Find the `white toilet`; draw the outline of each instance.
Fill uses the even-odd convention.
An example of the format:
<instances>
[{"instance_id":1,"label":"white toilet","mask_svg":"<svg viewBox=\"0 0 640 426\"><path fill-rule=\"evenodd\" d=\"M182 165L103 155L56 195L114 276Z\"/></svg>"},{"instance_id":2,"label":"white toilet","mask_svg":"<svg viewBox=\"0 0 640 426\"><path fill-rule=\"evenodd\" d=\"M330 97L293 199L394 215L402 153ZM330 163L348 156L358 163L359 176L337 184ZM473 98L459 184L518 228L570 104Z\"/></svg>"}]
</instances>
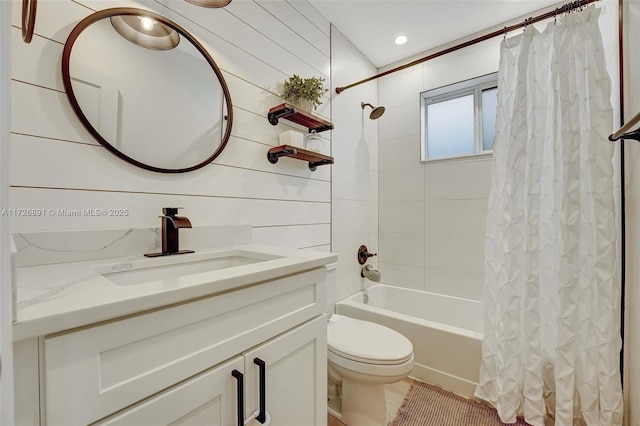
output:
<instances>
[{"instance_id":1,"label":"white toilet","mask_svg":"<svg viewBox=\"0 0 640 426\"><path fill-rule=\"evenodd\" d=\"M330 394L337 391L341 398L341 421L349 426L386 426L389 420L387 412L384 385L399 381L408 376L414 364L413 347L411 342L403 335L387 327L374 323L351 318L340 315L331 315L328 324L328 374Z\"/></svg>"}]
</instances>

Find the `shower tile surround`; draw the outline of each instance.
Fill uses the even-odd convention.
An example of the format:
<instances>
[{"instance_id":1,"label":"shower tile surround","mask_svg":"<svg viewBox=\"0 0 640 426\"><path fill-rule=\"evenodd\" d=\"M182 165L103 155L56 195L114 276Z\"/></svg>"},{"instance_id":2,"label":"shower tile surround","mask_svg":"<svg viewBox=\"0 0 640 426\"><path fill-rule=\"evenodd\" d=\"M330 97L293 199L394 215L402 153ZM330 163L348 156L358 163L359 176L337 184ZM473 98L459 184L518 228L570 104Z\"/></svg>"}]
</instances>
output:
<instances>
[{"instance_id":1,"label":"shower tile surround","mask_svg":"<svg viewBox=\"0 0 640 426\"><path fill-rule=\"evenodd\" d=\"M379 102L386 106L391 118L380 123L379 201L380 223L380 268L383 282L388 284L481 300L484 281L484 227L492 158L485 156L456 161L445 160L420 163L420 92L492 72L497 68L500 40L491 40L481 44L405 70L379 80Z\"/></svg>"},{"instance_id":2,"label":"shower tile surround","mask_svg":"<svg viewBox=\"0 0 640 426\"><path fill-rule=\"evenodd\" d=\"M497 71L501 38L497 37L460 51L411 67L378 80L379 103L386 106L386 113L379 126L379 261L383 283L478 300L483 300L484 276L484 243L486 214L491 177L491 156L486 154L459 159L432 160L424 163L420 162L420 93L425 91ZM617 87L617 43L615 23L617 19L615 2L605 0L598 5L604 10L600 20L604 35L612 87ZM612 103L617 114L617 92L612 90ZM619 179L616 175L615 189L619 192Z\"/></svg>"},{"instance_id":3,"label":"shower tile surround","mask_svg":"<svg viewBox=\"0 0 640 426\"><path fill-rule=\"evenodd\" d=\"M371 282L360 276L360 265L357 261L357 248L364 243L374 253L378 252L378 128L380 121L387 119L386 114L377 120L369 120L369 110L363 111L360 105L362 101L378 106L377 85L373 83L358 86L337 95L333 89L367 77L376 73L376 69L348 39L333 26L331 30L332 76L332 115L335 128L332 132L333 152L335 163L332 167L332 251L340 256L335 273L335 292L330 294L329 303L332 307L335 302L359 291ZM379 259L375 256L367 262L377 268Z\"/></svg>"},{"instance_id":4,"label":"shower tile surround","mask_svg":"<svg viewBox=\"0 0 640 426\"><path fill-rule=\"evenodd\" d=\"M491 171L491 157L482 155L458 160L440 160L420 163L420 92L497 71L500 38L496 38L463 50L399 72L378 80L379 103L386 106L389 120L381 120L379 131L379 212L379 260L383 283L483 301L484 275L484 235ZM639 424L637 365L638 333L631 324L637 324L637 310L629 309L638 304L636 270L637 239L631 238L631 246L627 253L627 289L625 357L625 425ZM602 10L599 23L603 34L608 71L612 81L611 101L614 109L614 123L619 123L617 1L604 0L597 4ZM636 95L638 55L628 49L633 62L626 71L632 87L625 84L625 98L627 105L627 119L637 113L640 100ZM627 187L627 220L638 210L637 193L633 172L627 172L627 180L632 181ZM617 144L614 156L614 196L617 210L622 209L619 149ZM638 32L637 17L628 4L624 17L633 23L624 27L627 33L626 46L632 46ZM627 156L628 168L637 165L637 142L626 142L630 149ZM622 262L620 237L618 243L618 265ZM619 213L616 228L621 229Z\"/></svg>"}]
</instances>

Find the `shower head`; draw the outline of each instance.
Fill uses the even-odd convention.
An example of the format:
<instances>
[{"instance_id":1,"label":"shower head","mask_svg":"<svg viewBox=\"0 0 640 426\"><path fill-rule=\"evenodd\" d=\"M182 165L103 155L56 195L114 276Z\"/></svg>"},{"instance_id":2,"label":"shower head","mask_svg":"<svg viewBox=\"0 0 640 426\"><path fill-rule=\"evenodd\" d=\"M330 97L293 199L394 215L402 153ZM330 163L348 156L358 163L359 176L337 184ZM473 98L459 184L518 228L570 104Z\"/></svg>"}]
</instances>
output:
<instances>
[{"instance_id":1,"label":"shower head","mask_svg":"<svg viewBox=\"0 0 640 426\"><path fill-rule=\"evenodd\" d=\"M372 111L369 116L370 119L375 120L379 118L383 115L385 111L385 107L383 106L374 107L374 106L368 103L361 102L361 107L364 111L365 106L368 106L372 108Z\"/></svg>"}]
</instances>

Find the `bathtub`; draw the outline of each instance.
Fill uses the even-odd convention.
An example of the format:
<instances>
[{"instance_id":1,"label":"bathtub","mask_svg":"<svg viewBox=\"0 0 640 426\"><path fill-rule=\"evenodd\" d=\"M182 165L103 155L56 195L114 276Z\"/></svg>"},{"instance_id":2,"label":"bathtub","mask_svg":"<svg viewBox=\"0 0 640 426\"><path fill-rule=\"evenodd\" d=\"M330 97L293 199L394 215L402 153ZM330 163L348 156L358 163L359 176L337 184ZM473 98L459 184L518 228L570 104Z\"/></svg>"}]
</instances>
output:
<instances>
[{"instance_id":1,"label":"bathtub","mask_svg":"<svg viewBox=\"0 0 640 426\"><path fill-rule=\"evenodd\" d=\"M481 343L483 335L483 303L472 300L381 284L376 284L361 292L340 301L336 305L336 313L381 324L400 332L412 342L414 349L415 365L411 373L411 377L434 384L468 398L472 397L478 382L478 377L481 360ZM365 292L368 297L368 304L362 302Z\"/></svg>"}]
</instances>

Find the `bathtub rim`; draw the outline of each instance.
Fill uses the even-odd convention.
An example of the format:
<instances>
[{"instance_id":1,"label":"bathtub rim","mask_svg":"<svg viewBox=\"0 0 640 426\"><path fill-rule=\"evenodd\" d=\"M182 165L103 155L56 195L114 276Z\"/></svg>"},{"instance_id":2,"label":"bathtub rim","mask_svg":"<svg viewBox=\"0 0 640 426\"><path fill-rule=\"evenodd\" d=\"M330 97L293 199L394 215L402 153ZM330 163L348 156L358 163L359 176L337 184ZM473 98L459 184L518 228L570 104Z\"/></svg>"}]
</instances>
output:
<instances>
[{"instance_id":1,"label":"bathtub rim","mask_svg":"<svg viewBox=\"0 0 640 426\"><path fill-rule=\"evenodd\" d=\"M388 316L388 312L392 312L395 318L412 323L426 326L474 339L483 340L484 333L450 325L397 312L363 303L356 298L361 299L365 292L375 288L389 288L395 291L403 291L417 293L424 293L436 296L465 301L484 304L480 301L476 300L426 291L396 286L381 283L377 283L336 302L336 306L340 304L350 306L356 309L362 309L370 311L379 315ZM484 308L482 316L484 316Z\"/></svg>"}]
</instances>

